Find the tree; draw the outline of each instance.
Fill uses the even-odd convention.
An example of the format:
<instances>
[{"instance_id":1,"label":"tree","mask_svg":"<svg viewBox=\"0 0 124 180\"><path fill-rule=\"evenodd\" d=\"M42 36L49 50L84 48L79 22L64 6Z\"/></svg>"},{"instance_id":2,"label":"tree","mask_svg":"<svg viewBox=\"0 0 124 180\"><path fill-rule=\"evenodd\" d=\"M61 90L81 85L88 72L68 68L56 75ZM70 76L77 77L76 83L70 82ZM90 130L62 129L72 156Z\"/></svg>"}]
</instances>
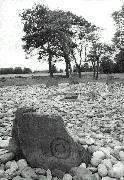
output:
<instances>
[{"instance_id":1,"label":"tree","mask_svg":"<svg viewBox=\"0 0 124 180\"><path fill-rule=\"evenodd\" d=\"M84 63L84 65L80 68L83 68L84 72L87 72L89 69L89 64L88 63Z\"/></svg>"},{"instance_id":2,"label":"tree","mask_svg":"<svg viewBox=\"0 0 124 180\"><path fill-rule=\"evenodd\" d=\"M113 18L115 23L116 31L114 35L113 41L116 48L120 49L119 50L123 48L124 48L124 4L121 9L119 11L115 11L112 15Z\"/></svg>"},{"instance_id":3,"label":"tree","mask_svg":"<svg viewBox=\"0 0 124 180\"><path fill-rule=\"evenodd\" d=\"M74 48L72 50L72 56L74 60L76 67L77 71L78 69L79 78L81 78L82 62L86 62L87 60L87 48L89 45L92 38L90 37L92 36L94 32L98 30L98 26L97 28L96 26L91 24L92 23L84 22L86 23L82 26L79 26L79 25L75 27L75 31L74 42L76 44ZM81 19L80 20L81 22Z\"/></svg>"},{"instance_id":4,"label":"tree","mask_svg":"<svg viewBox=\"0 0 124 180\"><path fill-rule=\"evenodd\" d=\"M53 73L57 73L57 69L55 63L54 65L53 63L52 68Z\"/></svg>"},{"instance_id":5,"label":"tree","mask_svg":"<svg viewBox=\"0 0 124 180\"><path fill-rule=\"evenodd\" d=\"M98 79L100 64L104 59L105 57L110 58L112 54L113 50L112 46L111 46L107 44L100 43L95 41L92 45L91 49L88 56L89 60L92 64L93 70L93 78Z\"/></svg>"},{"instance_id":6,"label":"tree","mask_svg":"<svg viewBox=\"0 0 124 180\"><path fill-rule=\"evenodd\" d=\"M71 17L75 17L72 13L68 12L60 11L52 11L43 5L35 5L32 9L28 9L23 11L21 15L23 23L24 23L24 27L23 29L25 33L25 36L23 37L23 41L25 41L25 45L22 47L25 49L26 53L31 54L36 48L39 55L39 59L41 59L45 57L48 57L49 67L50 76L52 77L53 76L52 67L52 59L55 55L57 57L61 56L64 57L66 64L66 72L67 78L69 75L69 67L70 63L69 54L69 49L71 45L71 40L72 32L70 29L73 21Z\"/></svg>"},{"instance_id":7,"label":"tree","mask_svg":"<svg viewBox=\"0 0 124 180\"><path fill-rule=\"evenodd\" d=\"M117 73L123 73L124 71L124 50L120 49L121 50L117 53L116 54L114 59L116 63Z\"/></svg>"},{"instance_id":8,"label":"tree","mask_svg":"<svg viewBox=\"0 0 124 180\"><path fill-rule=\"evenodd\" d=\"M68 54L66 47L67 47L69 36L70 20L65 12L61 11L52 11L43 5L35 5L32 9L28 9L23 11L21 15L22 19L24 23L24 28L25 36L23 37L23 41L25 41L25 45L23 47L28 54L31 54L36 48L39 55L39 59L41 59L45 57L47 57L49 64L49 70L51 78L53 76L52 67L52 58L55 56L61 56L59 55L67 56Z\"/></svg>"},{"instance_id":9,"label":"tree","mask_svg":"<svg viewBox=\"0 0 124 180\"><path fill-rule=\"evenodd\" d=\"M115 64L113 61L106 56L104 56L101 61L100 66L100 72L107 74L110 74L114 72Z\"/></svg>"},{"instance_id":10,"label":"tree","mask_svg":"<svg viewBox=\"0 0 124 180\"><path fill-rule=\"evenodd\" d=\"M23 74L23 71L21 67L15 67L14 70L14 74Z\"/></svg>"},{"instance_id":11,"label":"tree","mask_svg":"<svg viewBox=\"0 0 124 180\"><path fill-rule=\"evenodd\" d=\"M14 69L12 68L0 68L0 74L14 74Z\"/></svg>"},{"instance_id":12,"label":"tree","mask_svg":"<svg viewBox=\"0 0 124 180\"><path fill-rule=\"evenodd\" d=\"M113 18L115 23L116 29L116 31L114 35L113 42L115 46L116 52L115 59L114 59L116 63L116 72L122 73L123 71L124 73L124 4L121 9L119 11L115 11L112 15Z\"/></svg>"},{"instance_id":13,"label":"tree","mask_svg":"<svg viewBox=\"0 0 124 180\"><path fill-rule=\"evenodd\" d=\"M47 7L43 5L35 5L32 9L28 9L24 10L21 14L22 20L24 24L24 28L23 29L25 33L25 37L24 35L23 40L25 43L24 48L27 54L33 54L33 51L36 49L39 55L39 60L42 60L46 56L49 63L49 70L51 78L53 75L52 69L53 57L60 58L58 57L63 57L65 61L66 65L66 76L69 77L69 69L71 69L71 58L70 56L73 48L75 48L75 44L72 40L72 38L74 34L72 30L72 27L76 25L77 26L88 28L92 25L83 18L78 16L70 12L65 12L60 10L58 11L53 11L51 10Z\"/></svg>"},{"instance_id":14,"label":"tree","mask_svg":"<svg viewBox=\"0 0 124 180\"><path fill-rule=\"evenodd\" d=\"M29 68L24 68L23 70L23 74L27 74L32 73L32 70Z\"/></svg>"}]
</instances>

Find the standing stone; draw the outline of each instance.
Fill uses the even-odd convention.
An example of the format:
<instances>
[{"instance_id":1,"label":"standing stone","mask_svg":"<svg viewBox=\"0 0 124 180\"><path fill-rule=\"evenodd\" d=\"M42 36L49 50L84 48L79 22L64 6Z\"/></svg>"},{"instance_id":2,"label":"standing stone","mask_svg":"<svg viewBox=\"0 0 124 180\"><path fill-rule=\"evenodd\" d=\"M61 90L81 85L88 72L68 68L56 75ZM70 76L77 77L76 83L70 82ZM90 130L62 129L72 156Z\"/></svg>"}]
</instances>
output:
<instances>
[{"instance_id":1,"label":"standing stone","mask_svg":"<svg viewBox=\"0 0 124 180\"><path fill-rule=\"evenodd\" d=\"M52 170L57 169L61 170L65 172L69 171L72 167L78 166L82 161L88 164L90 159L89 158L90 156L88 152L83 148L81 149L78 145L70 136L66 130L64 124L63 120L60 116L52 115L51 116L47 115L42 115L35 112L31 109L27 109L25 110L22 108L17 110L15 118L13 125L12 134L12 139L15 144L16 148L16 154L20 153L21 152L26 159L29 164L33 167L38 167ZM15 147L14 150L15 152Z\"/></svg>"}]
</instances>

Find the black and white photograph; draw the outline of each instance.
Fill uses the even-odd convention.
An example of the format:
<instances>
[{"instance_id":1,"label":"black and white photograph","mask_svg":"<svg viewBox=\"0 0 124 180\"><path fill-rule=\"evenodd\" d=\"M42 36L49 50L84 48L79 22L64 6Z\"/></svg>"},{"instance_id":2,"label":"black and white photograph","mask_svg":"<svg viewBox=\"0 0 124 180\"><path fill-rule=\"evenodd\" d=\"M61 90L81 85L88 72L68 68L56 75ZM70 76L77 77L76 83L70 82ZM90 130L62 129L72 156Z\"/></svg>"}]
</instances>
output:
<instances>
[{"instance_id":1,"label":"black and white photograph","mask_svg":"<svg viewBox=\"0 0 124 180\"><path fill-rule=\"evenodd\" d=\"M124 0L0 0L0 180L124 180Z\"/></svg>"}]
</instances>

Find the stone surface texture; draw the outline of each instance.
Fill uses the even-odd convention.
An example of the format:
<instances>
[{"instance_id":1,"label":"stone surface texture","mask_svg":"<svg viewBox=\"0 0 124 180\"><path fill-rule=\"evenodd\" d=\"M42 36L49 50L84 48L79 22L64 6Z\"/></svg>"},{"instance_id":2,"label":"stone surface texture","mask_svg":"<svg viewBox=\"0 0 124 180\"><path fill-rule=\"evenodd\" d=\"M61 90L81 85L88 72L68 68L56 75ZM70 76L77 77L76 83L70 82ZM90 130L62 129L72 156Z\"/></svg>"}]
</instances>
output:
<instances>
[{"instance_id":1,"label":"stone surface texture","mask_svg":"<svg viewBox=\"0 0 124 180\"><path fill-rule=\"evenodd\" d=\"M59 116L55 115L43 115L36 112L32 109L29 109L19 108L16 113L15 118L13 125L11 143L12 141L17 145L14 145L18 148L14 148L14 152L16 149L16 154L21 153L26 159L29 164L33 167L42 167L46 169L50 169L54 171L54 169L59 169L65 172L69 171L71 168L77 166L83 161L87 164L90 159L90 153L87 151L77 143L75 142L74 141L67 131L64 125L63 119Z\"/></svg>"}]
</instances>

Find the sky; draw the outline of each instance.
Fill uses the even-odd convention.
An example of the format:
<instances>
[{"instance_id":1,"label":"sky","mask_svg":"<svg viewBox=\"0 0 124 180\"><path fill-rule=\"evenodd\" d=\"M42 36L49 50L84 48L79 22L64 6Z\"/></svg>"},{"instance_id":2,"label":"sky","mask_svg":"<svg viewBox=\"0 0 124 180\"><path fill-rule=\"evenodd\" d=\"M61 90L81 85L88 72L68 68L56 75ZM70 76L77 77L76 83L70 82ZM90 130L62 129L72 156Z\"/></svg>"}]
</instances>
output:
<instances>
[{"instance_id":1,"label":"sky","mask_svg":"<svg viewBox=\"0 0 124 180\"><path fill-rule=\"evenodd\" d=\"M23 35L23 26L20 19L17 12L21 12L23 8L31 8L34 3L38 2L46 4L49 8L54 9L58 9L67 10L71 11L76 14L82 16L87 20L104 29L102 35L102 41L105 42L110 43L112 38L115 31L114 23L112 18L111 15L114 11L119 10L122 4L123 0L0 0L0 68L7 67L16 67L14 66L28 67L34 70L39 70L48 68L48 65L45 63L40 63L36 60L38 59L31 58L29 59L25 59L25 54L23 49L22 48L22 43L21 39Z\"/></svg>"}]
</instances>

